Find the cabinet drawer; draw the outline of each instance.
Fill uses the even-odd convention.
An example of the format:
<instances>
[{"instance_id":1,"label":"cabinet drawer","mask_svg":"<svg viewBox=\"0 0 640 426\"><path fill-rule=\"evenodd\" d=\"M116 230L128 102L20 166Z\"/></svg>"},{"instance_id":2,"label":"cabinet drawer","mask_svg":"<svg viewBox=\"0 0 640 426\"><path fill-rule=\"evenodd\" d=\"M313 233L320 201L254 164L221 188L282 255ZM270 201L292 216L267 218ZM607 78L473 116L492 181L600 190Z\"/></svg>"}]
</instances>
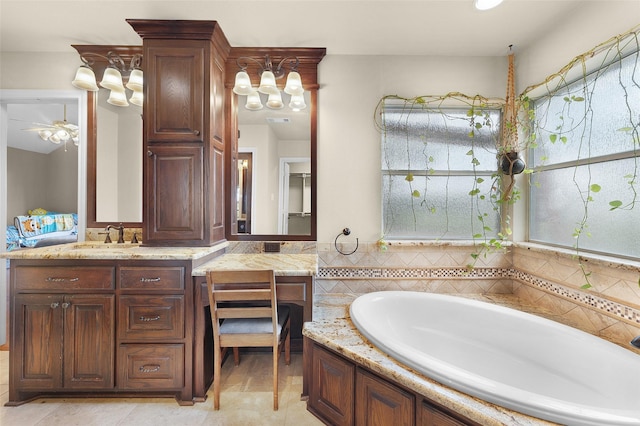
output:
<instances>
[{"instance_id":1,"label":"cabinet drawer","mask_svg":"<svg viewBox=\"0 0 640 426\"><path fill-rule=\"evenodd\" d=\"M302 301L306 300L306 286L304 282L296 283L282 283L278 282L276 286L276 292L278 300L283 301Z\"/></svg>"},{"instance_id":2,"label":"cabinet drawer","mask_svg":"<svg viewBox=\"0 0 640 426\"><path fill-rule=\"evenodd\" d=\"M118 338L123 339L151 340L159 338L184 338L184 296L180 295L168 296L130 295L132 296L121 296L119 300L119 309Z\"/></svg>"},{"instance_id":3,"label":"cabinet drawer","mask_svg":"<svg viewBox=\"0 0 640 426\"><path fill-rule=\"evenodd\" d=\"M120 267L120 288L125 289L165 290L184 290L184 268L177 266L175 267Z\"/></svg>"},{"instance_id":4,"label":"cabinet drawer","mask_svg":"<svg viewBox=\"0 0 640 426\"><path fill-rule=\"evenodd\" d=\"M84 289L97 290L108 290L114 288L114 267L110 266L97 267L93 266L17 266L15 270L16 286L16 290L26 290L33 289L50 291L63 290L80 290Z\"/></svg>"},{"instance_id":5,"label":"cabinet drawer","mask_svg":"<svg viewBox=\"0 0 640 426\"><path fill-rule=\"evenodd\" d=\"M122 390L137 389L153 390L178 389L184 387L184 345L180 344L122 344L118 350L118 388Z\"/></svg>"}]
</instances>

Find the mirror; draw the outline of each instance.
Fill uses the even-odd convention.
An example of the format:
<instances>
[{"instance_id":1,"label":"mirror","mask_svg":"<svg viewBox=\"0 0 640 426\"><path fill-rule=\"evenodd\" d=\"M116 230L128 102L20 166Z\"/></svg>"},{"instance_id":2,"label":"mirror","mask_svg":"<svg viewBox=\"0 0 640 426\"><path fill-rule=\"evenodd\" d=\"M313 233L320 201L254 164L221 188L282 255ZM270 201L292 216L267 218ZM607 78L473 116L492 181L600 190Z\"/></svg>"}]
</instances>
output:
<instances>
[{"instance_id":1,"label":"mirror","mask_svg":"<svg viewBox=\"0 0 640 426\"><path fill-rule=\"evenodd\" d=\"M252 240L257 241L280 240L316 240L316 179L317 99L318 93L317 66L327 52L324 48L232 48L225 65L225 82L227 105L227 136L229 145L226 156L227 168L226 181L230 183L227 191L225 227L227 240ZM275 110L265 107L258 111L245 109L246 96L235 95L232 90L239 67L240 58L252 58L244 63L254 85L258 83L261 70L258 63L265 63L266 54L271 58L274 67L285 58L297 57L299 61L298 71L303 82L306 108L296 112L288 107L289 95L283 93L284 108ZM277 84L281 91L287 78L282 78ZM262 104L266 106L267 96L262 95ZM252 161L243 162L249 155Z\"/></svg>"},{"instance_id":2,"label":"mirror","mask_svg":"<svg viewBox=\"0 0 640 426\"><path fill-rule=\"evenodd\" d=\"M238 165L236 179L236 210L238 234L281 235L311 235L311 166L310 115L308 107L298 112L285 107L279 110L264 108L258 111L251 111L244 108L244 97L240 96L238 100ZM305 103L309 104L310 98L307 93ZM284 95L286 105L288 95ZM263 104L267 96L263 95ZM305 175L303 182L300 176ZM257 214L252 216L254 210Z\"/></svg>"},{"instance_id":3,"label":"mirror","mask_svg":"<svg viewBox=\"0 0 640 426\"><path fill-rule=\"evenodd\" d=\"M87 128L91 130L87 134L87 228L104 228L107 224L122 223L129 228L142 228L142 108L133 104L126 107L117 107L107 103L108 91L102 88L97 92L87 92ZM91 66L97 78L101 77L108 62L97 55L106 56L109 51L114 51L126 60L130 60L133 55L142 53L142 46L77 45L73 45L80 55L86 55L93 60Z\"/></svg>"}]
</instances>

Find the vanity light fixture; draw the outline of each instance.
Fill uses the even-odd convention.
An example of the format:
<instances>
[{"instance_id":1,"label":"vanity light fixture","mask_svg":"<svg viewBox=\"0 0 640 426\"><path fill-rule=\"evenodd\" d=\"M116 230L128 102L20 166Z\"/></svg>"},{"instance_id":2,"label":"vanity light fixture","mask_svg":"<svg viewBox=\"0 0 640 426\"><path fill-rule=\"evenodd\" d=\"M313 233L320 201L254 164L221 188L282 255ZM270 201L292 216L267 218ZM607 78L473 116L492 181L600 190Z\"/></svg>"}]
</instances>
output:
<instances>
[{"instance_id":1,"label":"vanity light fixture","mask_svg":"<svg viewBox=\"0 0 640 426\"><path fill-rule=\"evenodd\" d=\"M116 106L128 106L125 87L133 92L129 101L135 105L142 106L143 102L143 73L140 67L142 60L142 55L138 54L134 55L128 65L121 56L114 52L108 52L106 56L96 53L89 52L81 54L80 58L83 63L78 69L72 85L77 88L89 91L98 91L99 89L92 66L95 62L94 58L98 57L107 60L109 64L105 71L99 85L111 91L107 102ZM122 77L123 74L128 75L128 80L125 86Z\"/></svg>"},{"instance_id":2,"label":"vanity light fixture","mask_svg":"<svg viewBox=\"0 0 640 426\"><path fill-rule=\"evenodd\" d=\"M285 57L275 67L269 55L265 55L264 63L250 57L239 57L236 62L240 70L236 74L233 92L242 96L247 96L245 107L250 110L258 110L263 108L260 93L268 95L266 106L271 109L280 109L284 107L281 90L277 87L277 80L283 78L286 73L284 67L288 61L290 70L287 76L286 84L283 91L291 97L289 107L295 110L300 110L306 107L303 96L304 90L301 77L297 70L300 62L297 57ZM251 61L259 66L260 83L256 90L253 86L248 71Z\"/></svg>"},{"instance_id":3,"label":"vanity light fixture","mask_svg":"<svg viewBox=\"0 0 640 426\"><path fill-rule=\"evenodd\" d=\"M497 6L502 3L503 0L474 0L474 4L477 10L488 10L493 8Z\"/></svg>"}]
</instances>

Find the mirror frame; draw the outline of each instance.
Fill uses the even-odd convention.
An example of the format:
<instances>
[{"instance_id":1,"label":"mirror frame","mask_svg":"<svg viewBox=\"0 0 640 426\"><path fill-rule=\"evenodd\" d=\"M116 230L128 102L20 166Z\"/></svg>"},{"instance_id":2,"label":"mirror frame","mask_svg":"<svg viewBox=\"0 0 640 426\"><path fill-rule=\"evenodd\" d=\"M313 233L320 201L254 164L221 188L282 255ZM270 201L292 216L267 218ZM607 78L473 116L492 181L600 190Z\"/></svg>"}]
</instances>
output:
<instances>
[{"instance_id":1,"label":"mirror frame","mask_svg":"<svg viewBox=\"0 0 640 426\"><path fill-rule=\"evenodd\" d=\"M226 239L232 241L317 241L317 236L317 136L317 125L318 85L317 70L318 65L326 53L326 48L284 48L252 47L232 48L225 64L225 132L226 137L225 162L225 229ZM237 234L236 201L236 187L237 183L235 170L238 158L238 121L237 117L238 97L232 90L235 83L235 76L239 69L236 61L240 57L250 57L263 64L267 53L271 58L273 63L278 64L283 58L296 56L300 61L298 69L301 76L304 88L310 95L310 145L311 167L311 234L300 235L274 234ZM258 76L259 66L250 60L246 71L252 76ZM278 85L282 90L286 79L278 80Z\"/></svg>"},{"instance_id":2,"label":"mirror frame","mask_svg":"<svg viewBox=\"0 0 640 426\"><path fill-rule=\"evenodd\" d=\"M142 228L142 222L122 222L118 221L106 222L97 222L97 198L96 194L97 158L97 101L98 99L97 92L87 92L87 162L86 215L86 228L103 228L110 224L117 223L121 223L127 228ZM101 76L108 64L106 57L107 53L111 51L116 53L122 57L124 61L130 61L133 56L137 54L143 54L143 46L107 45L72 45L76 50L80 56L84 56L88 59L94 61L91 66L96 76ZM104 56L102 57L90 55L92 53ZM141 140L144 135L140 134Z\"/></svg>"}]
</instances>

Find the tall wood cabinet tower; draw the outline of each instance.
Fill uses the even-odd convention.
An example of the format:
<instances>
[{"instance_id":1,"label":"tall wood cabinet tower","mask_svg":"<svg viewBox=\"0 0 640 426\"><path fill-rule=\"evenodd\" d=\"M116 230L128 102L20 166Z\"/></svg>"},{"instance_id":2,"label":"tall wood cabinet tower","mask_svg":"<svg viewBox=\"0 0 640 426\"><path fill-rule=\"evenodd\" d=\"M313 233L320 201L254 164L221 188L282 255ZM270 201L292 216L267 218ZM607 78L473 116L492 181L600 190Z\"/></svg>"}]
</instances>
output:
<instances>
[{"instance_id":1,"label":"tall wood cabinet tower","mask_svg":"<svg viewBox=\"0 0 640 426\"><path fill-rule=\"evenodd\" d=\"M216 21L182 21L130 19L126 20L143 39L144 70L144 109L143 142L144 150L143 177L143 244L151 246L209 246L225 239L224 218L224 97L225 63L230 51L230 45Z\"/></svg>"}]
</instances>

